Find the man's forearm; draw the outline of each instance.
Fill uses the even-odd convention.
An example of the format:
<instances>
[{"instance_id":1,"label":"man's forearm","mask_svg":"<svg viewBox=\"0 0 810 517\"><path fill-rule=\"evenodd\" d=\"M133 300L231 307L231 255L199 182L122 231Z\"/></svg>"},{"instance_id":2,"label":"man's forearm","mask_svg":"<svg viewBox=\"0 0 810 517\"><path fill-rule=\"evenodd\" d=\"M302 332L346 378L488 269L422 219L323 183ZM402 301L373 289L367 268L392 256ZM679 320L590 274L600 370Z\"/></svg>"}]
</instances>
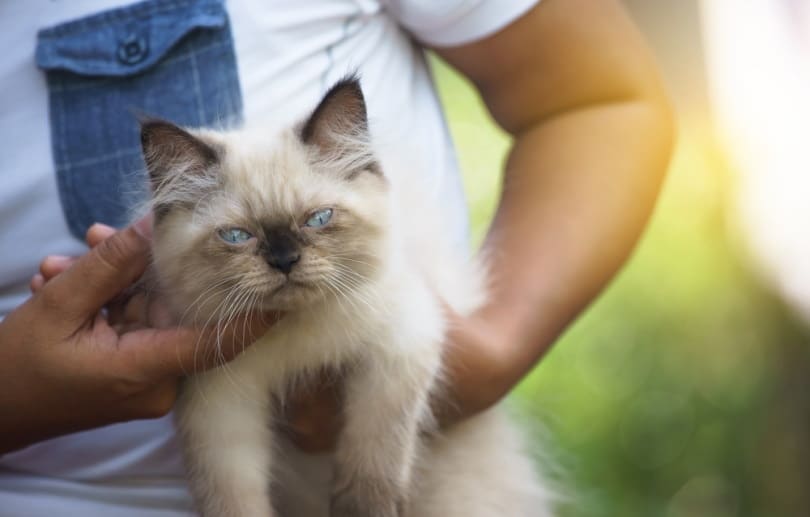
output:
<instances>
[{"instance_id":1,"label":"man's forearm","mask_svg":"<svg viewBox=\"0 0 810 517\"><path fill-rule=\"evenodd\" d=\"M500 391L504 394L528 371L562 331L600 291L626 260L650 215L665 172L673 140L672 118L664 100L638 98L588 105L557 114L528 128L517 136L507 164L501 202L484 245L494 275L492 299L479 315L495 329L501 353Z\"/></svg>"},{"instance_id":2,"label":"man's forearm","mask_svg":"<svg viewBox=\"0 0 810 517\"><path fill-rule=\"evenodd\" d=\"M566 326L592 300L626 260L650 214L666 168L672 141L672 118L652 56L620 0L543 0L512 24L487 38L454 48L441 48L436 51L474 83L494 120L516 139L507 164L502 199L484 246L493 276L490 302L476 314L457 323L450 332L451 352L449 375L462 417L497 403L534 364Z\"/></svg>"}]
</instances>

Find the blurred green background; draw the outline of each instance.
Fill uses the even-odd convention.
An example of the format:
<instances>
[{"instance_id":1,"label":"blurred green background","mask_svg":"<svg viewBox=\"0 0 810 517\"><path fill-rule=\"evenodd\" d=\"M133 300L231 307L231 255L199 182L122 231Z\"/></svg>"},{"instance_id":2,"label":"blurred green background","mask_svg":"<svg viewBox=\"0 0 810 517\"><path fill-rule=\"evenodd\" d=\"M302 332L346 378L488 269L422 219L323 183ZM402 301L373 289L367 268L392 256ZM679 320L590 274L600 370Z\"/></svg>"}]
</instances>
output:
<instances>
[{"instance_id":1,"label":"blurred green background","mask_svg":"<svg viewBox=\"0 0 810 517\"><path fill-rule=\"evenodd\" d=\"M679 115L679 141L657 210L632 259L604 293L556 344L551 352L517 390L513 398L528 427L567 500L562 507L562 516L603 517L787 517L810 516L810 357L807 331L785 306L759 282L748 261L733 219L734 171L729 170L714 137L706 98L697 8L694 2L626 1L657 54ZM433 66L463 169L476 242L482 237L497 201L502 163L510 139L495 127L471 87L435 58Z\"/></svg>"}]
</instances>

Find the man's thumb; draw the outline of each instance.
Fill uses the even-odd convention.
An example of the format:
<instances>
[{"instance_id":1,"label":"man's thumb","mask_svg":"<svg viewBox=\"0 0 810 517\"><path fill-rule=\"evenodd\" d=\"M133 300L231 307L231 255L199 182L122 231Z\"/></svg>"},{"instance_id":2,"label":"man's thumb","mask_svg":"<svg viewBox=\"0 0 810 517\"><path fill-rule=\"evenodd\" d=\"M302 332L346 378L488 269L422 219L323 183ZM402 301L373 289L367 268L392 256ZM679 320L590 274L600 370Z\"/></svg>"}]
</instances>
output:
<instances>
[{"instance_id":1,"label":"man's thumb","mask_svg":"<svg viewBox=\"0 0 810 517\"><path fill-rule=\"evenodd\" d=\"M150 241L133 227L128 227L107 238L79 259L67 270L55 278L42 289L41 294L63 302L63 310L68 317L83 319L93 316L109 301L135 282L144 272L149 262Z\"/></svg>"}]
</instances>

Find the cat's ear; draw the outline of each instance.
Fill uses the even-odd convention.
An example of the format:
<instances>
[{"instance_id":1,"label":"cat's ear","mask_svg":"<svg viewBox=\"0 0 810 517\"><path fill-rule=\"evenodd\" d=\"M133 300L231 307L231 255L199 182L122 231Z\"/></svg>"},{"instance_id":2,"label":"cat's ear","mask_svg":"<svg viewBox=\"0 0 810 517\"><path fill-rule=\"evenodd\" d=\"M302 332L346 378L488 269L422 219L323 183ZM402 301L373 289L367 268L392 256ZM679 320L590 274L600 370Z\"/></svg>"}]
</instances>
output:
<instances>
[{"instance_id":1,"label":"cat's ear","mask_svg":"<svg viewBox=\"0 0 810 517\"><path fill-rule=\"evenodd\" d=\"M141 128L141 145L153 192L155 192L175 175L192 176L201 176L207 174L213 165L217 163L219 158L216 150L211 146L175 124L159 119L141 117L139 121Z\"/></svg>"},{"instance_id":2,"label":"cat's ear","mask_svg":"<svg viewBox=\"0 0 810 517\"><path fill-rule=\"evenodd\" d=\"M318 105L300 129L300 137L304 144L314 147L322 157L334 164L341 164L346 170L342 171L350 177L363 170L380 173L379 169L371 151L366 104L359 80L356 76L348 76L337 83L326 93Z\"/></svg>"},{"instance_id":3,"label":"cat's ear","mask_svg":"<svg viewBox=\"0 0 810 517\"><path fill-rule=\"evenodd\" d=\"M340 144L343 140L340 136L355 135L361 136L368 133L368 124L365 100L357 77L351 76L340 80L327 92L301 129L301 137L304 143L317 146L325 149Z\"/></svg>"}]
</instances>

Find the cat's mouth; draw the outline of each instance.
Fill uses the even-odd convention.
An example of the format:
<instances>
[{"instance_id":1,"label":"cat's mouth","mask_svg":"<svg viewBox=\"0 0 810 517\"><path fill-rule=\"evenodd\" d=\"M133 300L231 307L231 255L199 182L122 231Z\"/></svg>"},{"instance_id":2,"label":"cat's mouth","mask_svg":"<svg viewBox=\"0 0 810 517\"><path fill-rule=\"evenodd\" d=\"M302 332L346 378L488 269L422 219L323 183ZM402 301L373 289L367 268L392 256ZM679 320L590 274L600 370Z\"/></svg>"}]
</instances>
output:
<instances>
[{"instance_id":1,"label":"cat's mouth","mask_svg":"<svg viewBox=\"0 0 810 517\"><path fill-rule=\"evenodd\" d=\"M267 302L273 305L281 304L287 306L291 304L298 304L306 301L310 299L312 293L317 291L312 283L287 276L277 284L271 287L266 291L264 297Z\"/></svg>"},{"instance_id":2,"label":"cat's mouth","mask_svg":"<svg viewBox=\"0 0 810 517\"><path fill-rule=\"evenodd\" d=\"M298 275L294 273L286 275L278 274L265 277L264 285L253 287L261 292L262 305L265 309L274 310L290 310L308 306L322 296L322 289L318 284L318 277L314 278L310 275Z\"/></svg>"},{"instance_id":3,"label":"cat's mouth","mask_svg":"<svg viewBox=\"0 0 810 517\"><path fill-rule=\"evenodd\" d=\"M287 291L294 289L310 287L306 284L298 280L292 279L290 277L286 277L281 283L272 289L268 295L271 296L286 290Z\"/></svg>"}]
</instances>

